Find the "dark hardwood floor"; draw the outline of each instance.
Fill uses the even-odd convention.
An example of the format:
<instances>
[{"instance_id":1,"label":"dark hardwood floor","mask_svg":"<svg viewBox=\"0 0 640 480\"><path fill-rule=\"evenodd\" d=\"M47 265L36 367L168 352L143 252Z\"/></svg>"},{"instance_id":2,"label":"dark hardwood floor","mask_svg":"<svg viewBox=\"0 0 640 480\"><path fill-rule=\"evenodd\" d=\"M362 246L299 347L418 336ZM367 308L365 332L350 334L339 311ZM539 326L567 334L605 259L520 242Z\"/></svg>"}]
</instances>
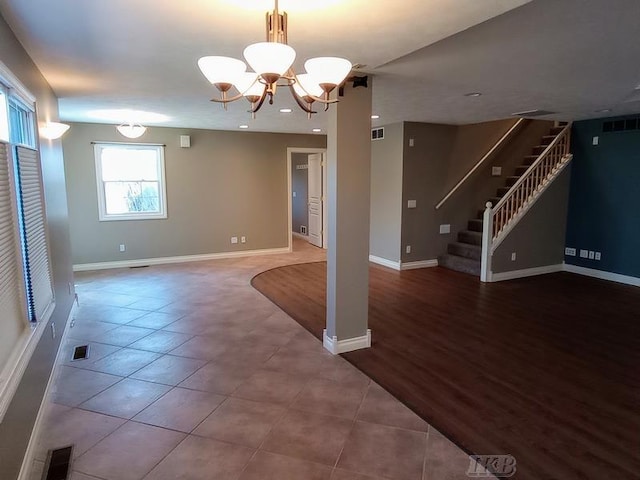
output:
<instances>
[{"instance_id":1,"label":"dark hardwood floor","mask_svg":"<svg viewBox=\"0 0 640 480\"><path fill-rule=\"evenodd\" d=\"M370 270L369 322L373 340L372 348L343 355L467 452L477 454L511 454L516 457L518 472L515 478L540 480L553 479L640 479L640 289L565 273L561 273L486 285L471 276L439 268L397 272L373 265ZM268 271L253 278L254 286L320 339L325 321L326 262L295 265Z\"/></svg>"}]
</instances>

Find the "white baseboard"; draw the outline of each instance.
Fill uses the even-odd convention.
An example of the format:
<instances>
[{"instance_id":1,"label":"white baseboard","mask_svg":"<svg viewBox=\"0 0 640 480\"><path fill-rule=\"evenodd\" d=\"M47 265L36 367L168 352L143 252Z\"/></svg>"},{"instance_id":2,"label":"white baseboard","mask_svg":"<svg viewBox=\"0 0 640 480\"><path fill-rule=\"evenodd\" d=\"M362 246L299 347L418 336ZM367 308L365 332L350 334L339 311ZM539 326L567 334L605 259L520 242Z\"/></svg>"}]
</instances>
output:
<instances>
[{"instance_id":1,"label":"white baseboard","mask_svg":"<svg viewBox=\"0 0 640 480\"><path fill-rule=\"evenodd\" d=\"M534 276L551 273L559 272L564 270L563 264L556 264L558 265L553 265L517 270L499 273L491 273L489 281L494 282Z\"/></svg>"},{"instance_id":2,"label":"white baseboard","mask_svg":"<svg viewBox=\"0 0 640 480\"><path fill-rule=\"evenodd\" d=\"M401 263L400 270L408 270L426 268L438 267L438 259L433 259L431 260L418 261L410 262L405 262Z\"/></svg>"},{"instance_id":3,"label":"white baseboard","mask_svg":"<svg viewBox=\"0 0 640 480\"><path fill-rule=\"evenodd\" d=\"M380 257L372 255L369 255L369 261L395 270L401 270L401 266L400 262L398 262L390 260Z\"/></svg>"},{"instance_id":4,"label":"white baseboard","mask_svg":"<svg viewBox=\"0 0 640 480\"><path fill-rule=\"evenodd\" d=\"M371 331L369 328L366 335L359 337L351 338L343 340L338 340L335 336L331 338L327 336L327 330L323 329L323 345L326 350L335 355L352 351L371 347Z\"/></svg>"},{"instance_id":5,"label":"white baseboard","mask_svg":"<svg viewBox=\"0 0 640 480\"><path fill-rule=\"evenodd\" d=\"M43 315L41 320L34 325L30 325L16 342L14 349L5 366L0 372L0 423L4 416L18 387L31 358L36 347L48 323L55 308L55 303L52 302Z\"/></svg>"},{"instance_id":6,"label":"white baseboard","mask_svg":"<svg viewBox=\"0 0 640 480\"><path fill-rule=\"evenodd\" d=\"M78 306L76 301L74 301L63 330L59 346L41 403L39 408L26 451L24 456L19 475L17 480L28 480L31 476L31 471L37 447L37 443L39 436L44 424L44 420L45 406L55 379L55 375L57 367L60 362L60 357L69 328L69 327L77 312Z\"/></svg>"},{"instance_id":7,"label":"white baseboard","mask_svg":"<svg viewBox=\"0 0 640 480\"><path fill-rule=\"evenodd\" d=\"M80 264L73 265L73 272L123 268L138 267L145 266L203 261L265 255L290 253L291 249L287 247L281 248L253 250L248 250L232 252L226 252L207 254L165 257L117 261Z\"/></svg>"},{"instance_id":8,"label":"white baseboard","mask_svg":"<svg viewBox=\"0 0 640 480\"><path fill-rule=\"evenodd\" d=\"M564 271L572 273L615 282L635 286L640 286L640 278L620 274L582 267L564 263Z\"/></svg>"},{"instance_id":9,"label":"white baseboard","mask_svg":"<svg viewBox=\"0 0 640 480\"><path fill-rule=\"evenodd\" d=\"M292 232L292 236L298 238L302 239L306 241L308 241L309 238L308 235L303 234L293 231Z\"/></svg>"}]
</instances>

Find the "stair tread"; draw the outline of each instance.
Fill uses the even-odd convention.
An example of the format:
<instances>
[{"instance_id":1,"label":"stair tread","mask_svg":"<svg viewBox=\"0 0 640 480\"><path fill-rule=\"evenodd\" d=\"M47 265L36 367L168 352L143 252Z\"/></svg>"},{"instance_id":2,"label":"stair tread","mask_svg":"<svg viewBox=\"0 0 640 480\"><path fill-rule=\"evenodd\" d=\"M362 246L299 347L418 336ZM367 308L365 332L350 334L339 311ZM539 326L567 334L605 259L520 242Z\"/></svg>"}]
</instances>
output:
<instances>
[{"instance_id":1,"label":"stair tread","mask_svg":"<svg viewBox=\"0 0 640 480\"><path fill-rule=\"evenodd\" d=\"M452 257L459 261L463 263L474 264L480 264L481 262L480 260L470 259L471 258L463 257L458 255L447 253L448 254L444 254L440 257Z\"/></svg>"},{"instance_id":2,"label":"stair tread","mask_svg":"<svg viewBox=\"0 0 640 480\"><path fill-rule=\"evenodd\" d=\"M454 245L459 246L463 248L470 248L476 250L481 250L481 246L480 245L470 244L462 242L450 242L451 245ZM476 232L479 233L481 232Z\"/></svg>"},{"instance_id":3,"label":"stair tread","mask_svg":"<svg viewBox=\"0 0 640 480\"><path fill-rule=\"evenodd\" d=\"M481 266L481 261L450 254L444 254L439 257L439 265L445 268L456 271L477 276L480 274Z\"/></svg>"}]
</instances>

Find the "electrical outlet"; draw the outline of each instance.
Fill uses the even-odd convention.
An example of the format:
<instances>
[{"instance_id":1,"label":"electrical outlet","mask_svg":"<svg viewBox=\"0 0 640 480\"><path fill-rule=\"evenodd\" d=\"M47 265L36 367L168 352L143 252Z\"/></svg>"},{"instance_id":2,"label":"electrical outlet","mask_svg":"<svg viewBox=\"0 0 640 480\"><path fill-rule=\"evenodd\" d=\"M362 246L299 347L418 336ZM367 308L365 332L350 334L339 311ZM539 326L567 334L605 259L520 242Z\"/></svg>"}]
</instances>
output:
<instances>
[{"instance_id":1,"label":"electrical outlet","mask_svg":"<svg viewBox=\"0 0 640 480\"><path fill-rule=\"evenodd\" d=\"M449 224L443 224L441 225L440 226L440 234L450 234L451 230L451 225Z\"/></svg>"},{"instance_id":2,"label":"electrical outlet","mask_svg":"<svg viewBox=\"0 0 640 480\"><path fill-rule=\"evenodd\" d=\"M241 239L240 240L242 244L246 243L246 236L241 236Z\"/></svg>"},{"instance_id":3,"label":"electrical outlet","mask_svg":"<svg viewBox=\"0 0 640 480\"><path fill-rule=\"evenodd\" d=\"M593 251L589 251L589 257L587 257L591 260L594 260L595 258L595 252Z\"/></svg>"},{"instance_id":4,"label":"electrical outlet","mask_svg":"<svg viewBox=\"0 0 640 480\"><path fill-rule=\"evenodd\" d=\"M571 248L567 247L566 249L565 247L565 255L568 256L576 256L576 250L575 248Z\"/></svg>"},{"instance_id":5,"label":"electrical outlet","mask_svg":"<svg viewBox=\"0 0 640 480\"><path fill-rule=\"evenodd\" d=\"M596 261L600 261L601 259L601 252L595 252L595 259Z\"/></svg>"},{"instance_id":6,"label":"electrical outlet","mask_svg":"<svg viewBox=\"0 0 640 480\"><path fill-rule=\"evenodd\" d=\"M411 253L411 245L407 245L405 249L406 253L409 254Z\"/></svg>"},{"instance_id":7,"label":"electrical outlet","mask_svg":"<svg viewBox=\"0 0 640 480\"><path fill-rule=\"evenodd\" d=\"M293 191L292 194L293 198L296 198L297 194L296 191Z\"/></svg>"},{"instance_id":8,"label":"electrical outlet","mask_svg":"<svg viewBox=\"0 0 640 480\"><path fill-rule=\"evenodd\" d=\"M599 144L599 138L598 136L594 136L592 140L593 147L594 146L600 145Z\"/></svg>"},{"instance_id":9,"label":"electrical outlet","mask_svg":"<svg viewBox=\"0 0 640 480\"><path fill-rule=\"evenodd\" d=\"M511 261L516 261L517 256L516 252L512 252L511 257Z\"/></svg>"},{"instance_id":10,"label":"electrical outlet","mask_svg":"<svg viewBox=\"0 0 640 480\"><path fill-rule=\"evenodd\" d=\"M409 147L414 147L415 143L414 138L410 138L409 141Z\"/></svg>"},{"instance_id":11,"label":"electrical outlet","mask_svg":"<svg viewBox=\"0 0 640 480\"><path fill-rule=\"evenodd\" d=\"M579 253L580 254L580 258L588 258L589 254L590 253L586 250L581 249Z\"/></svg>"},{"instance_id":12,"label":"electrical outlet","mask_svg":"<svg viewBox=\"0 0 640 480\"><path fill-rule=\"evenodd\" d=\"M231 239L231 244L237 244L238 242L238 237L236 236L232 236Z\"/></svg>"},{"instance_id":13,"label":"electrical outlet","mask_svg":"<svg viewBox=\"0 0 640 480\"><path fill-rule=\"evenodd\" d=\"M120 244L119 247L119 252L121 252L121 253L126 251L126 245L124 244Z\"/></svg>"}]
</instances>

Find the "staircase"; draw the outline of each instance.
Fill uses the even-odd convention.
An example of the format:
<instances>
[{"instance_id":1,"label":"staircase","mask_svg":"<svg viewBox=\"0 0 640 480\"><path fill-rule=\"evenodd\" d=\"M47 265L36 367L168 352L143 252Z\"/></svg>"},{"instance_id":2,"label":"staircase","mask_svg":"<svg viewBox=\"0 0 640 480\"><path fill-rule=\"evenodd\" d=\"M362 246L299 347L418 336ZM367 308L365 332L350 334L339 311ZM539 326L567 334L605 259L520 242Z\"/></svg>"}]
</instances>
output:
<instances>
[{"instance_id":1,"label":"staircase","mask_svg":"<svg viewBox=\"0 0 640 480\"><path fill-rule=\"evenodd\" d=\"M448 245L447 254L441 255L438 259L439 266L465 273L480 276L481 266L483 222L484 208L478 210L478 217L468 221L467 230L459 231L457 241ZM497 189L496 196L488 199L495 207L501 200L520 179L547 148L565 129L566 125L556 127L552 127L548 135L543 136L539 145L534 147L531 155L525 156L522 164L516 168L514 175L506 178L505 186Z\"/></svg>"}]
</instances>

